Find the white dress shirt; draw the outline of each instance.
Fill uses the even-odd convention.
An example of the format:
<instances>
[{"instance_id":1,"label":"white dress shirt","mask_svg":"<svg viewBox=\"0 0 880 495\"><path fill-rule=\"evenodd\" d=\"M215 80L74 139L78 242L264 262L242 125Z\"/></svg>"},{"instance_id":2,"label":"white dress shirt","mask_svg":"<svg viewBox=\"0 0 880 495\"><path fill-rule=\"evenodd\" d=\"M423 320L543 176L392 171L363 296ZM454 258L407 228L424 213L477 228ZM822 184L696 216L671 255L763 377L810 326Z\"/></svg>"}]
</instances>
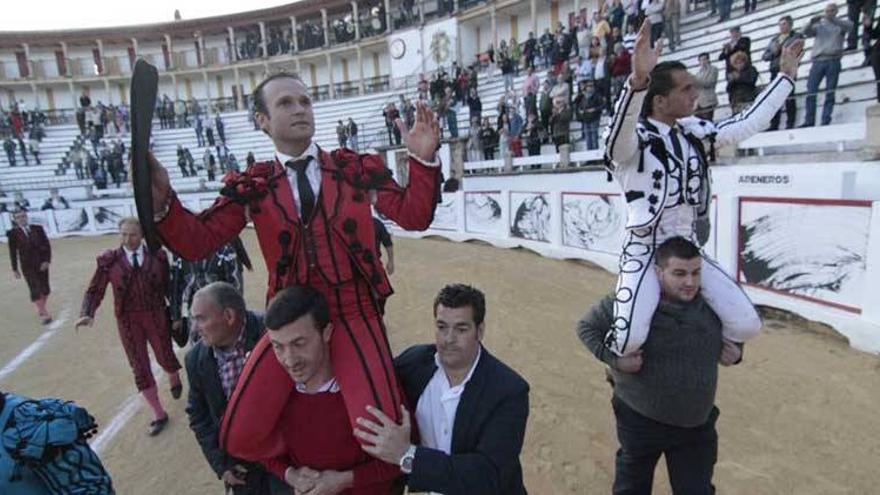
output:
<instances>
[{"instance_id":1,"label":"white dress shirt","mask_svg":"<svg viewBox=\"0 0 880 495\"><path fill-rule=\"evenodd\" d=\"M299 392L305 394L312 395L322 393L338 393L340 389L336 378L334 377L327 382L322 385L316 390L310 392L306 390L306 386L298 382L295 382L295 389Z\"/></svg>"},{"instance_id":2,"label":"white dress shirt","mask_svg":"<svg viewBox=\"0 0 880 495\"><path fill-rule=\"evenodd\" d=\"M416 420L420 434L422 446L440 450L447 454L451 454L451 444L457 409L461 396L479 361L481 353L480 349L474 362L464 380L456 386L451 386L439 357L435 354L437 369L419 399L416 409Z\"/></svg>"},{"instance_id":3,"label":"white dress shirt","mask_svg":"<svg viewBox=\"0 0 880 495\"><path fill-rule=\"evenodd\" d=\"M143 266L144 260L144 250L143 245L140 245L137 250L131 251L126 246L122 246L125 253L127 260L131 266L134 266L133 260L133 256L136 252L138 261L138 266Z\"/></svg>"},{"instance_id":4,"label":"white dress shirt","mask_svg":"<svg viewBox=\"0 0 880 495\"><path fill-rule=\"evenodd\" d=\"M301 155L295 157L288 155L282 153L276 149L275 154L277 159L287 171L287 175L292 191L297 211L301 214L302 211L297 182L297 175L294 170L287 169L286 164L289 161L294 161L308 157L311 159L306 169L306 174L315 196L316 202L319 197L321 181L321 173L318 161L318 149L316 144L312 142Z\"/></svg>"}]
</instances>

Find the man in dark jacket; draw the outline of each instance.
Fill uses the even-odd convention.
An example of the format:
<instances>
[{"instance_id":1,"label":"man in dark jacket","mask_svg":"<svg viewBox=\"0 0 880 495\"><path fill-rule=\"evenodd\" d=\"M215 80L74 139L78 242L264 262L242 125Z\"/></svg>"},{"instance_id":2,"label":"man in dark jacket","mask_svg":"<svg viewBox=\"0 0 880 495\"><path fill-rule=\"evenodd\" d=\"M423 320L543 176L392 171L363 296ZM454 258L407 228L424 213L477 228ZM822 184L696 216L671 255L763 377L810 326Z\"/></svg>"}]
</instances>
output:
<instances>
[{"instance_id":1,"label":"man in dark jacket","mask_svg":"<svg viewBox=\"0 0 880 495\"><path fill-rule=\"evenodd\" d=\"M793 29L793 19L789 14L779 19L778 23L779 27L779 33L771 39L762 55L762 59L769 62L770 78L772 81L780 71L780 65L782 49L797 40L803 38L803 35ZM794 129L796 120L796 102L793 96L786 100L785 107L787 129ZM778 130L782 111L781 109L773 118L768 130Z\"/></svg>"},{"instance_id":2,"label":"man in dark jacket","mask_svg":"<svg viewBox=\"0 0 880 495\"><path fill-rule=\"evenodd\" d=\"M368 418L359 418L355 435L367 443L361 448L382 460L399 465L402 472L408 475L407 485L411 490L436 492L448 495L526 495L519 458L527 425L529 385L520 375L490 354L482 344L485 327L485 297L478 289L462 284L452 284L443 288L434 300L435 344L412 346L395 359L395 369L415 415L420 441L419 445L411 444L411 421L406 409L402 411L403 422L399 425L377 409L370 407Z\"/></svg>"},{"instance_id":3,"label":"man in dark jacket","mask_svg":"<svg viewBox=\"0 0 880 495\"><path fill-rule=\"evenodd\" d=\"M49 274L49 268L51 261L51 247L48 237L41 226L29 224L27 211L19 209L12 214L16 227L6 232L12 270L16 279L20 279L23 274L29 290L31 300L37 306L39 317L45 325L53 320L46 307L47 299L50 293Z\"/></svg>"},{"instance_id":4,"label":"man in dark jacket","mask_svg":"<svg viewBox=\"0 0 880 495\"><path fill-rule=\"evenodd\" d=\"M729 40L723 46L718 58L718 60L723 60L726 64L727 71L732 70L730 57L735 53L741 51L747 54L750 61L751 53L751 41L749 37L741 36L741 31L739 26L734 26L729 31Z\"/></svg>"},{"instance_id":5,"label":"man in dark jacket","mask_svg":"<svg viewBox=\"0 0 880 495\"><path fill-rule=\"evenodd\" d=\"M220 448L218 440L222 415L226 408L228 398L234 389L248 354L265 331L262 316L246 310L244 299L234 286L225 282L214 282L200 289L194 296L191 312L194 328L202 337L186 355L185 364L190 386L186 411L189 417L189 424L211 468L231 492L237 495L283 494L290 492L282 482L264 470L259 464L246 462L233 458Z\"/></svg>"},{"instance_id":6,"label":"man in dark jacket","mask_svg":"<svg viewBox=\"0 0 880 495\"><path fill-rule=\"evenodd\" d=\"M589 350L610 368L608 374L613 386L612 404L617 423L617 430L620 447L617 454L613 494L651 493L654 470L660 456L665 455L670 482L675 493L714 493L712 477L717 455L717 434L715 426L719 411L714 405L718 374L718 361L723 365L737 364L742 358L742 346L722 338L721 321L700 295L700 271L702 260L698 247L681 237L672 237L656 249L656 269L661 288L661 300L652 320L649 336L640 350L625 356L616 356L605 344L606 331L613 323L614 295L609 295L598 304L578 323L577 334Z\"/></svg>"}]
</instances>

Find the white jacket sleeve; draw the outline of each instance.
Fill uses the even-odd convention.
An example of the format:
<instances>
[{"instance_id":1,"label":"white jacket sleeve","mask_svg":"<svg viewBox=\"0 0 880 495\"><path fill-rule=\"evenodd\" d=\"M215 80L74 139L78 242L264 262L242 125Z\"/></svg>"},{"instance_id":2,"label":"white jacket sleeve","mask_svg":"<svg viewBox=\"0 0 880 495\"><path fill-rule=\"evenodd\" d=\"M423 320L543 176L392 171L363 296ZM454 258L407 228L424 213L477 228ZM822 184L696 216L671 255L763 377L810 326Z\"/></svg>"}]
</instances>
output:
<instances>
[{"instance_id":1,"label":"white jacket sleeve","mask_svg":"<svg viewBox=\"0 0 880 495\"><path fill-rule=\"evenodd\" d=\"M742 141L764 130L792 92L794 88L794 82L787 75L780 73L756 98L752 105L747 109L741 112L715 124L716 129L715 144L720 147Z\"/></svg>"},{"instance_id":2,"label":"white jacket sleeve","mask_svg":"<svg viewBox=\"0 0 880 495\"><path fill-rule=\"evenodd\" d=\"M632 89L629 78L624 86L616 103L613 115L607 130L605 141L605 156L611 170L634 165L638 163L639 143L636 128L647 89L637 91Z\"/></svg>"}]
</instances>

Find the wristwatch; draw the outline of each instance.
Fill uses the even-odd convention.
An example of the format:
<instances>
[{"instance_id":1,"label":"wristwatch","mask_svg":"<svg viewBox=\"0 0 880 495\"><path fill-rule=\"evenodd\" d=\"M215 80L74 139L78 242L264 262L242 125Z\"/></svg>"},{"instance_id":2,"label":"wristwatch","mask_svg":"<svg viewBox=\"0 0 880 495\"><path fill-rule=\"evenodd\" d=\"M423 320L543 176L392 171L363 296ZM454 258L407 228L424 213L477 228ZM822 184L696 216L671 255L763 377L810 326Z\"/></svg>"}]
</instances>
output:
<instances>
[{"instance_id":1,"label":"wristwatch","mask_svg":"<svg viewBox=\"0 0 880 495\"><path fill-rule=\"evenodd\" d=\"M401 470L404 474L409 474L412 472L414 459L416 452L417 448L415 445L411 445L404 454L399 461L399 465Z\"/></svg>"}]
</instances>

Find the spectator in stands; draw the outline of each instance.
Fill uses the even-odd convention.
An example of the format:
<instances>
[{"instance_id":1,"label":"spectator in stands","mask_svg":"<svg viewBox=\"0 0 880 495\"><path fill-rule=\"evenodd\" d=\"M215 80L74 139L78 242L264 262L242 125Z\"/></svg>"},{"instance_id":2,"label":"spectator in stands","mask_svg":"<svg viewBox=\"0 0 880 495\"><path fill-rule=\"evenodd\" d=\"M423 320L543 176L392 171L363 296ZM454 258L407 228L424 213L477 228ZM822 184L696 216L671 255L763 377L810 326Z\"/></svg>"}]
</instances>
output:
<instances>
[{"instance_id":1,"label":"spectator in stands","mask_svg":"<svg viewBox=\"0 0 880 495\"><path fill-rule=\"evenodd\" d=\"M350 116L347 125L347 130L348 142L349 148L355 151L359 151L358 134L358 127L354 120Z\"/></svg>"},{"instance_id":2,"label":"spectator in stands","mask_svg":"<svg viewBox=\"0 0 880 495\"><path fill-rule=\"evenodd\" d=\"M341 119L340 119L336 128L336 130L339 148L345 148L347 144L347 130L346 126Z\"/></svg>"},{"instance_id":3,"label":"spectator in stands","mask_svg":"<svg viewBox=\"0 0 880 495\"><path fill-rule=\"evenodd\" d=\"M549 79L544 81L543 89L540 95L539 115L542 129L549 129L550 119L553 107L553 102L550 95L551 87L551 82Z\"/></svg>"},{"instance_id":4,"label":"spectator in stands","mask_svg":"<svg viewBox=\"0 0 880 495\"><path fill-rule=\"evenodd\" d=\"M614 46L614 55L611 63L611 67L610 71L612 80L611 93L611 104L617 98L625 82L631 71L631 56L622 43L616 43Z\"/></svg>"},{"instance_id":5,"label":"spectator in stands","mask_svg":"<svg viewBox=\"0 0 880 495\"><path fill-rule=\"evenodd\" d=\"M502 114L499 118L499 122L497 130L496 130L498 138L498 148L501 159L506 161L507 157L511 156L510 147L509 118L507 114Z\"/></svg>"},{"instance_id":6,"label":"spectator in stands","mask_svg":"<svg viewBox=\"0 0 880 495\"><path fill-rule=\"evenodd\" d=\"M739 26L734 26L729 31L729 39L723 46L718 58L718 60L722 60L726 62L726 70L731 71L731 64L730 57L737 52L744 52L750 61L751 47L751 41L749 37L741 36L741 31Z\"/></svg>"},{"instance_id":7,"label":"spectator in stands","mask_svg":"<svg viewBox=\"0 0 880 495\"><path fill-rule=\"evenodd\" d=\"M811 127L815 125L817 98L820 83L824 78L826 83L826 91L821 121L822 126L831 124L833 110L835 102L835 92L841 67L841 58L843 54L844 41L847 34L853 27L852 22L837 17L838 9L837 4L829 3L825 7L823 16L813 17L805 30L806 37L816 37L812 49L812 61L807 84L806 112L805 121L802 127Z\"/></svg>"},{"instance_id":8,"label":"spectator in stands","mask_svg":"<svg viewBox=\"0 0 880 495\"><path fill-rule=\"evenodd\" d=\"M578 84L584 81L593 79L593 65L588 53L584 53L576 58L575 75L575 79Z\"/></svg>"},{"instance_id":9,"label":"spectator in stands","mask_svg":"<svg viewBox=\"0 0 880 495\"><path fill-rule=\"evenodd\" d=\"M700 118L712 121L714 116L714 111L718 104L716 92L716 88L718 77L718 69L711 64L709 54L705 52L698 54L699 66L697 71L694 75L695 81L699 94L696 103L695 115Z\"/></svg>"},{"instance_id":10,"label":"spectator in stands","mask_svg":"<svg viewBox=\"0 0 880 495\"><path fill-rule=\"evenodd\" d=\"M645 9L645 14L650 22L651 24L651 45L653 46L656 42L663 35L664 23L664 14L665 0L650 0L650 1Z\"/></svg>"},{"instance_id":11,"label":"spectator in stands","mask_svg":"<svg viewBox=\"0 0 880 495\"><path fill-rule=\"evenodd\" d=\"M11 167L16 167L16 160L15 155L16 145L10 136L6 136L3 143L3 148L6 153L8 161Z\"/></svg>"},{"instance_id":12,"label":"spectator in stands","mask_svg":"<svg viewBox=\"0 0 880 495\"><path fill-rule=\"evenodd\" d=\"M744 13L747 14L756 10L757 2L757 0L745 0L744 5Z\"/></svg>"},{"instance_id":13,"label":"spectator in stands","mask_svg":"<svg viewBox=\"0 0 880 495\"><path fill-rule=\"evenodd\" d=\"M401 136L399 128L395 124L396 119L400 118L400 114L395 104L391 101L386 107L383 112L386 127L389 137L389 145L394 146L399 146L401 141Z\"/></svg>"},{"instance_id":14,"label":"spectator in stands","mask_svg":"<svg viewBox=\"0 0 880 495\"><path fill-rule=\"evenodd\" d=\"M602 111L605 105L601 94L595 89L595 85L593 81L587 80L580 83L579 91L574 103L575 114L582 127L581 139L585 140L588 150L599 149L599 137L598 132Z\"/></svg>"},{"instance_id":15,"label":"spectator in stands","mask_svg":"<svg viewBox=\"0 0 880 495\"><path fill-rule=\"evenodd\" d=\"M523 63L526 68L533 68L535 59L538 52L538 44L533 31L530 31L527 39L523 45Z\"/></svg>"},{"instance_id":16,"label":"spectator in stands","mask_svg":"<svg viewBox=\"0 0 880 495\"><path fill-rule=\"evenodd\" d=\"M473 118L470 121L468 132L469 132L466 151L467 156L466 161L478 161L482 159L483 152L480 140L480 134L481 128L479 119Z\"/></svg>"},{"instance_id":17,"label":"spectator in stands","mask_svg":"<svg viewBox=\"0 0 880 495\"><path fill-rule=\"evenodd\" d=\"M70 209L69 202L62 196L61 196L57 188L50 188L50 197L46 199L46 200L42 206L41 210L49 210Z\"/></svg>"},{"instance_id":18,"label":"spectator in stands","mask_svg":"<svg viewBox=\"0 0 880 495\"><path fill-rule=\"evenodd\" d=\"M187 162L185 153L182 145L178 144L176 154L177 152L177 162L183 176L184 177L190 177L187 169Z\"/></svg>"},{"instance_id":19,"label":"spectator in stands","mask_svg":"<svg viewBox=\"0 0 880 495\"><path fill-rule=\"evenodd\" d=\"M95 187L99 190L106 190L108 182L107 171L101 166L97 167L92 175Z\"/></svg>"},{"instance_id":20,"label":"spectator in stands","mask_svg":"<svg viewBox=\"0 0 880 495\"><path fill-rule=\"evenodd\" d=\"M786 15L779 19L778 23L779 29L779 33L771 39L761 58L769 63L770 79L773 80L780 71L780 60L783 47L787 46L796 40L804 37L792 28L793 24L793 20L791 16ZM796 115L796 102L793 94L785 101L785 111L787 119L787 129L791 129L795 127ZM782 111L780 110L773 118L768 130L778 130Z\"/></svg>"},{"instance_id":21,"label":"spectator in stands","mask_svg":"<svg viewBox=\"0 0 880 495\"><path fill-rule=\"evenodd\" d=\"M495 149L498 139L498 135L494 128L492 128L489 118L485 118L479 132L479 138L483 151L483 160L493 160L494 158Z\"/></svg>"},{"instance_id":22,"label":"spectator in stands","mask_svg":"<svg viewBox=\"0 0 880 495\"><path fill-rule=\"evenodd\" d=\"M561 96L553 97L553 111L550 120L550 125L553 141L556 147L556 151L559 152L561 146L569 144L570 125L572 117L572 113L568 100Z\"/></svg>"},{"instance_id":23,"label":"spectator in stands","mask_svg":"<svg viewBox=\"0 0 880 495\"><path fill-rule=\"evenodd\" d=\"M542 132L542 128L536 112L529 112L525 128L525 137L528 154L530 156L540 155L540 147L543 139Z\"/></svg>"},{"instance_id":24,"label":"spectator in stands","mask_svg":"<svg viewBox=\"0 0 880 495\"><path fill-rule=\"evenodd\" d=\"M602 99L606 104L609 115L612 113L611 105L612 101L611 88L611 59L606 56L604 49L599 56L593 61L594 71L594 82L596 91L599 93Z\"/></svg>"},{"instance_id":25,"label":"spectator in stands","mask_svg":"<svg viewBox=\"0 0 880 495\"><path fill-rule=\"evenodd\" d=\"M635 23L628 23L626 27L626 33L623 37L623 41L622 42L624 47L631 56L634 50L635 42L637 36Z\"/></svg>"},{"instance_id":26,"label":"spectator in stands","mask_svg":"<svg viewBox=\"0 0 880 495\"><path fill-rule=\"evenodd\" d=\"M254 164L256 160L254 155L253 152L248 152L247 156L246 157L246 163L247 167L249 167Z\"/></svg>"},{"instance_id":27,"label":"spectator in stands","mask_svg":"<svg viewBox=\"0 0 880 495\"><path fill-rule=\"evenodd\" d=\"M227 165L229 170L238 173L240 172L240 167L234 153L230 152L227 158Z\"/></svg>"},{"instance_id":28,"label":"spectator in stands","mask_svg":"<svg viewBox=\"0 0 880 495\"><path fill-rule=\"evenodd\" d=\"M213 129L211 125L207 125L205 128L205 134L208 145L208 146L213 147L216 145Z\"/></svg>"},{"instance_id":29,"label":"spectator in stands","mask_svg":"<svg viewBox=\"0 0 880 495\"><path fill-rule=\"evenodd\" d=\"M505 92L513 89L514 73L514 64L506 50L504 51L500 51L499 60L499 64L504 83L504 90Z\"/></svg>"},{"instance_id":30,"label":"spectator in stands","mask_svg":"<svg viewBox=\"0 0 880 495\"><path fill-rule=\"evenodd\" d=\"M592 36L599 38L603 47L607 46L607 41L611 34L612 30L610 24L605 17L601 16L599 10L594 10L592 14L593 23L592 28Z\"/></svg>"},{"instance_id":31,"label":"spectator in stands","mask_svg":"<svg viewBox=\"0 0 880 495\"><path fill-rule=\"evenodd\" d=\"M473 121L475 119L479 122L481 118L482 108L482 103L478 93L476 89L471 89L468 95L467 99L467 103L469 110L469 121Z\"/></svg>"},{"instance_id":32,"label":"spectator in stands","mask_svg":"<svg viewBox=\"0 0 880 495\"><path fill-rule=\"evenodd\" d=\"M508 125L510 141L510 147L513 157L522 157L522 135L524 127L524 122L522 117L517 110L517 106L513 105L510 109L508 115Z\"/></svg>"},{"instance_id":33,"label":"spectator in stands","mask_svg":"<svg viewBox=\"0 0 880 495\"><path fill-rule=\"evenodd\" d=\"M225 126L221 117L218 112L215 117L215 127L217 130L217 136L222 144L226 144L225 133Z\"/></svg>"},{"instance_id":34,"label":"spectator in stands","mask_svg":"<svg viewBox=\"0 0 880 495\"><path fill-rule=\"evenodd\" d=\"M24 198L22 191L15 191L13 196L14 200L13 205L13 211L29 211L31 205L28 199Z\"/></svg>"},{"instance_id":35,"label":"spectator in stands","mask_svg":"<svg viewBox=\"0 0 880 495\"><path fill-rule=\"evenodd\" d=\"M458 127L457 118L456 101L454 97L452 88L447 86L445 90L445 94L441 101L439 108L443 112L437 114L439 119L445 118L447 127L451 138L458 138Z\"/></svg>"},{"instance_id":36,"label":"spectator in stands","mask_svg":"<svg viewBox=\"0 0 880 495\"><path fill-rule=\"evenodd\" d=\"M205 145L204 127L202 117L200 116L196 116L195 121L194 130L196 135L197 141L197 147L204 147Z\"/></svg>"},{"instance_id":37,"label":"spectator in stands","mask_svg":"<svg viewBox=\"0 0 880 495\"><path fill-rule=\"evenodd\" d=\"M414 104L408 99L403 99L403 117L406 124L408 128L412 128L415 122L415 118L416 110Z\"/></svg>"},{"instance_id":38,"label":"spectator in stands","mask_svg":"<svg viewBox=\"0 0 880 495\"><path fill-rule=\"evenodd\" d=\"M751 63L745 53L741 52L736 52L731 57L732 70L727 73L727 89L733 114L737 114L746 109L753 103L757 93L757 83L758 75L757 71Z\"/></svg>"},{"instance_id":39,"label":"spectator in stands","mask_svg":"<svg viewBox=\"0 0 880 495\"><path fill-rule=\"evenodd\" d=\"M727 21L730 17L732 5L733 0L718 0L713 3L717 3L717 7L719 16L719 20L722 22ZM713 5L712 12L715 13L715 5Z\"/></svg>"},{"instance_id":40,"label":"spectator in stands","mask_svg":"<svg viewBox=\"0 0 880 495\"><path fill-rule=\"evenodd\" d=\"M209 147L205 152L203 159L203 163L207 173L208 181L214 182L216 178L216 158Z\"/></svg>"},{"instance_id":41,"label":"spectator in stands","mask_svg":"<svg viewBox=\"0 0 880 495\"><path fill-rule=\"evenodd\" d=\"M874 18L874 13L876 8L877 0L847 0L847 11L848 18L852 25L847 38L847 50L856 50L859 37L858 32L859 25L861 24L863 32L861 37L865 54L866 60L868 59L870 50L871 29ZM862 23L859 19L864 15Z\"/></svg>"},{"instance_id":42,"label":"spectator in stands","mask_svg":"<svg viewBox=\"0 0 880 495\"><path fill-rule=\"evenodd\" d=\"M522 56L522 50L521 46L516 39L512 37L509 43L509 57L513 65L514 74L518 75L519 73Z\"/></svg>"},{"instance_id":43,"label":"spectator in stands","mask_svg":"<svg viewBox=\"0 0 880 495\"><path fill-rule=\"evenodd\" d=\"M551 33L549 28L545 28L545 32L541 36L539 40L544 67L551 67L553 53L555 49L555 37Z\"/></svg>"},{"instance_id":44,"label":"spectator in stands","mask_svg":"<svg viewBox=\"0 0 880 495\"><path fill-rule=\"evenodd\" d=\"M667 38L670 51L674 51L676 47L680 44L680 17L681 11L680 0L665 0L664 13L663 11L665 37ZM748 6L749 0L746 0ZM751 0L755 2L758 0Z\"/></svg>"},{"instance_id":45,"label":"spectator in stands","mask_svg":"<svg viewBox=\"0 0 880 495\"><path fill-rule=\"evenodd\" d=\"M40 156L39 158L40 152L40 143L38 139L37 140L36 135L33 131L30 133L29 144L30 153L33 155L37 165L41 165Z\"/></svg>"}]
</instances>

